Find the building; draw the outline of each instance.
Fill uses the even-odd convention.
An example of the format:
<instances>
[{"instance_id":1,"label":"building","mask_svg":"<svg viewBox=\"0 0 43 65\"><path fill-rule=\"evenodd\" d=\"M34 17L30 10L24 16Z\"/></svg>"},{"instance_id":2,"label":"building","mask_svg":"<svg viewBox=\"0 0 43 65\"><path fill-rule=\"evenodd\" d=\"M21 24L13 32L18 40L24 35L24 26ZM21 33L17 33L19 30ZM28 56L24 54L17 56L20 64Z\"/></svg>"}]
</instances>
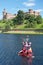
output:
<instances>
[{"instance_id":1,"label":"building","mask_svg":"<svg viewBox=\"0 0 43 65\"><path fill-rule=\"evenodd\" d=\"M16 17L18 15L15 14L7 13L5 9L3 11L3 19L12 19ZM40 15L40 12L34 11L31 9L30 8L28 12L25 12L25 14L33 15L36 16Z\"/></svg>"},{"instance_id":2,"label":"building","mask_svg":"<svg viewBox=\"0 0 43 65\"><path fill-rule=\"evenodd\" d=\"M31 9L30 8L28 12L25 13L27 14L36 16L40 15L40 12L34 11Z\"/></svg>"},{"instance_id":3,"label":"building","mask_svg":"<svg viewBox=\"0 0 43 65\"><path fill-rule=\"evenodd\" d=\"M16 17L16 14L7 13L5 8L3 11L3 19L12 19Z\"/></svg>"}]
</instances>

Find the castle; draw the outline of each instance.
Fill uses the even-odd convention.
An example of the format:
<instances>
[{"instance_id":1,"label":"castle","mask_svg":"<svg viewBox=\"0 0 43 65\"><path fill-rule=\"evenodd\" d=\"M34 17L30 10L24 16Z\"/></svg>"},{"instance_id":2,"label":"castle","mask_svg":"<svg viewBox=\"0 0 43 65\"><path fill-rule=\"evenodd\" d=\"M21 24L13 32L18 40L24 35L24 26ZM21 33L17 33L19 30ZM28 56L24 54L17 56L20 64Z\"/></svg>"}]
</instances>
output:
<instances>
[{"instance_id":1,"label":"castle","mask_svg":"<svg viewBox=\"0 0 43 65\"><path fill-rule=\"evenodd\" d=\"M3 19L12 19L16 17L16 14L7 13L5 8L3 11Z\"/></svg>"},{"instance_id":2,"label":"castle","mask_svg":"<svg viewBox=\"0 0 43 65\"><path fill-rule=\"evenodd\" d=\"M7 13L5 9L3 11L3 19L12 19L16 17L18 15L15 14ZM36 16L40 15L40 12L34 11L31 9L30 8L28 12L25 12L25 14L28 14Z\"/></svg>"},{"instance_id":3,"label":"castle","mask_svg":"<svg viewBox=\"0 0 43 65\"><path fill-rule=\"evenodd\" d=\"M28 14L36 16L40 15L40 12L35 11L31 9L30 8L28 12L25 13Z\"/></svg>"}]
</instances>

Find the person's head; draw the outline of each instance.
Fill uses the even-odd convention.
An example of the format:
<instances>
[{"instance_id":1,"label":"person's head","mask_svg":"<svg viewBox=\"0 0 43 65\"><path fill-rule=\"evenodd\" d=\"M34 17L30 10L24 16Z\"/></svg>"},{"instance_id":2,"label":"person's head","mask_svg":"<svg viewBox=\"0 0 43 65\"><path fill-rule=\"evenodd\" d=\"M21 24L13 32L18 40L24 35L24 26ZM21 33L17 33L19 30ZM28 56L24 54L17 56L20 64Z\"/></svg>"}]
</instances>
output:
<instances>
[{"instance_id":1,"label":"person's head","mask_svg":"<svg viewBox=\"0 0 43 65\"><path fill-rule=\"evenodd\" d=\"M29 42L29 46L30 45L33 43Z\"/></svg>"}]
</instances>

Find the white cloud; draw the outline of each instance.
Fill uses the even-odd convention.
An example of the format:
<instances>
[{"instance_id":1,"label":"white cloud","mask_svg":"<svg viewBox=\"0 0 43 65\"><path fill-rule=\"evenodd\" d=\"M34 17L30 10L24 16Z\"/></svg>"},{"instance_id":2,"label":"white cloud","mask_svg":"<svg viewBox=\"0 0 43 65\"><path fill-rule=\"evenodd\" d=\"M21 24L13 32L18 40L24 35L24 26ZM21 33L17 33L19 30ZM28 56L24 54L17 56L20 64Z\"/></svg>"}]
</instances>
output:
<instances>
[{"instance_id":1,"label":"white cloud","mask_svg":"<svg viewBox=\"0 0 43 65\"><path fill-rule=\"evenodd\" d=\"M30 2L34 2L36 0L27 0Z\"/></svg>"},{"instance_id":2,"label":"white cloud","mask_svg":"<svg viewBox=\"0 0 43 65\"><path fill-rule=\"evenodd\" d=\"M22 3L26 6L30 6L29 7L37 5L35 4L35 0L28 0L28 2L26 2Z\"/></svg>"},{"instance_id":3,"label":"white cloud","mask_svg":"<svg viewBox=\"0 0 43 65\"><path fill-rule=\"evenodd\" d=\"M24 2L23 4L26 6L35 6L35 3L33 2Z\"/></svg>"},{"instance_id":4,"label":"white cloud","mask_svg":"<svg viewBox=\"0 0 43 65\"><path fill-rule=\"evenodd\" d=\"M43 11L43 9L38 9L34 11L41 12Z\"/></svg>"}]
</instances>

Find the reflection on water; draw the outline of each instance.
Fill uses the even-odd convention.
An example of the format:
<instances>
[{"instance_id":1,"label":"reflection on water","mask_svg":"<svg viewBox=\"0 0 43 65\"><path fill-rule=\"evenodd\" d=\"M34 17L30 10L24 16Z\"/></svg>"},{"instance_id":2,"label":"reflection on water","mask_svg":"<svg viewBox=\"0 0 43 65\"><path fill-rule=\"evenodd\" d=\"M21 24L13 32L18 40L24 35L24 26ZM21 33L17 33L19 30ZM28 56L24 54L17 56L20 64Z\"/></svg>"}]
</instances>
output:
<instances>
[{"instance_id":1,"label":"reflection on water","mask_svg":"<svg viewBox=\"0 0 43 65\"><path fill-rule=\"evenodd\" d=\"M22 57L22 65L32 65L32 60L34 59L30 58L31 59L23 57Z\"/></svg>"},{"instance_id":2,"label":"reflection on water","mask_svg":"<svg viewBox=\"0 0 43 65\"><path fill-rule=\"evenodd\" d=\"M26 61L28 61L28 65L32 65L32 58L31 58Z\"/></svg>"}]
</instances>

